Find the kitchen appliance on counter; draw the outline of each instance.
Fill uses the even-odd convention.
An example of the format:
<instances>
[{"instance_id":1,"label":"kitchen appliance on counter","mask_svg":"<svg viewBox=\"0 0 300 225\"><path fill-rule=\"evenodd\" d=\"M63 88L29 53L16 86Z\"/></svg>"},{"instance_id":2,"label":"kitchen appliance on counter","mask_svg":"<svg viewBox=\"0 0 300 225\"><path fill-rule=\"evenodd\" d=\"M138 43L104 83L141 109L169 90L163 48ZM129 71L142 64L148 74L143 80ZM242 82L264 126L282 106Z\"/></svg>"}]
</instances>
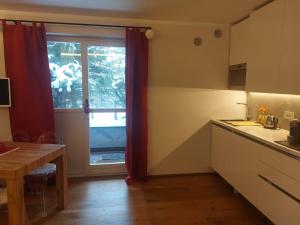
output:
<instances>
[{"instance_id":1,"label":"kitchen appliance on counter","mask_svg":"<svg viewBox=\"0 0 300 225\"><path fill-rule=\"evenodd\" d=\"M272 115L267 115L266 118L264 125L264 128L273 129L277 129L278 119L278 118Z\"/></svg>"},{"instance_id":2,"label":"kitchen appliance on counter","mask_svg":"<svg viewBox=\"0 0 300 225\"><path fill-rule=\"evenodd\" d=\"M300 121L297 119L295 119L290 121L290 133L288 137L287 136L288 140L288 141L290 145L300 145Z\"/></svg>"},{"instance_id":3,"label":"kitchen appliance on counter","mask_svg":"<svg viewBox=\"0 0 300 225\"><path fill-rule=\"evenodd\" d=\"M284 146L287 147L291 148L295 150L300 151L300 120L296 119L290 121L290 132L288 136L287 137L287 141L275 141L275 142Z\"/></svg>"}]
</instances>

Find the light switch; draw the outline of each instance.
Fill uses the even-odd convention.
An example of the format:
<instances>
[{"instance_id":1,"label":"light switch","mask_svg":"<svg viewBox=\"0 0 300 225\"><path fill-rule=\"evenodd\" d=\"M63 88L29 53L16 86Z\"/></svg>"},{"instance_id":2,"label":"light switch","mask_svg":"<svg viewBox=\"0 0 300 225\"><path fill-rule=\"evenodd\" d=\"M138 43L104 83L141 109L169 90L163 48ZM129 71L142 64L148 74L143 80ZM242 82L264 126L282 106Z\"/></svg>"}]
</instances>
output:
<instances>
[{"instance_id":1,"label":"light switch","mask_svg":"<svg viewBox=\"0 0 300 225\"><path fill-rule=\"evenodd\" d=\"M294 118L294 112L290 111L284 111L284 119L291 120L295 119Z\"/></svg>"}]
</instances>

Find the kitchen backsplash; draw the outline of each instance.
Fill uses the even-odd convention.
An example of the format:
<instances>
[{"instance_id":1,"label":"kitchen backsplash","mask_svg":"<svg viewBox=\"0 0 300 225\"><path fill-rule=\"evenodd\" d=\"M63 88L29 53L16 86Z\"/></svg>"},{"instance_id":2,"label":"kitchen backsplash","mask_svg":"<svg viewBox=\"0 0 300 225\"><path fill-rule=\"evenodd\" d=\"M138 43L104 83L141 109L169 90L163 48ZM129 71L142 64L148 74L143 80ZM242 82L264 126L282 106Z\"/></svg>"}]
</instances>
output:
<instances>
[{"instance_id":1,"label":"kitchen backsplash","mask_svg":"<svg viewBox=\"0 0 300 225\"><path fill-rule=\"evenodd\" d=\"M265 106L269 109L269 113L275 116L279 119L278 127L289 130L289 121L285 119L284 118L284 111L291 111L295 113L294 117L300 119L300 96L296 95L290 95L274 94L252 93L248 93L248 102L249 112L253 115L253 119L257 120L256 119L258 114L258 110L261 106Z\"/></svg>"}]
</instances>

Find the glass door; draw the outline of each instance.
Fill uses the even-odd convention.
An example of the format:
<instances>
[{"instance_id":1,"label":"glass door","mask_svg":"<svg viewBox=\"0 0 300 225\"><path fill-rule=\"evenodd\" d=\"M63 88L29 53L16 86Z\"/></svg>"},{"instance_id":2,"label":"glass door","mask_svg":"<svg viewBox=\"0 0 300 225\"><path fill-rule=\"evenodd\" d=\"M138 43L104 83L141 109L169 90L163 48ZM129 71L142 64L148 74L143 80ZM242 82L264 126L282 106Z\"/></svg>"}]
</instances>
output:
<instances>
[{"instance_id":1,"label":"glass door","mask_svg":"<svg viewBox=\"0 0 300 225\"><path fill-rule=\"evenodd\" d=\"M48 53L51 76L52 91L56 115L56 126L58 135L64 139L64 143L68 146L69 169L74 176L91 175L120 174L126 172L124 163L126 140L125 84L125 52L124 41L120 40L98 39L92 39L72 37L62 37L52 36L48 38Z\"/></svg>"},{"instance_id":2,"label":"glass door","mask_svg":"<svg viewBox=\"0 0 300 225\"><path fill-rule=\"evenodd\" d=\"M89 111L89 157L88 170L90 174L99 173L121 173L125 172L125 168L124 164L125 158L126 134L125 90L125 49L124 44L120 41L103 41L97 42L87 42L85 46L87 63L87 89L85 107L89 107L84 111Z\"/></svg>"}]
</instances>

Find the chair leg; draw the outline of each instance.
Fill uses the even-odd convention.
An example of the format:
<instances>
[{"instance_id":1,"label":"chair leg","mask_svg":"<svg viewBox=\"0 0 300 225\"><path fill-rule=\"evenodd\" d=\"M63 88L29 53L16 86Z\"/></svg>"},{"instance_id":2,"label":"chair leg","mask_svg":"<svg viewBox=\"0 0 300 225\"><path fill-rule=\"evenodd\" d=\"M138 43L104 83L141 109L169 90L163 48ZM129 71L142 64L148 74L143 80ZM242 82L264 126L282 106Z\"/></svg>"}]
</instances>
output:
<instances>
[{"instance_id":1,"label":"chair leg","mask_svg":"<svg viewBox=\"0 0 300 225\"><path fill-rule=\"evenodd\" d=\"M41 205L42 217L47 217L47 185L48 181L46 177L45 179L43 179L40 192L40 201Z\"/></svg>"}]
</instances>

